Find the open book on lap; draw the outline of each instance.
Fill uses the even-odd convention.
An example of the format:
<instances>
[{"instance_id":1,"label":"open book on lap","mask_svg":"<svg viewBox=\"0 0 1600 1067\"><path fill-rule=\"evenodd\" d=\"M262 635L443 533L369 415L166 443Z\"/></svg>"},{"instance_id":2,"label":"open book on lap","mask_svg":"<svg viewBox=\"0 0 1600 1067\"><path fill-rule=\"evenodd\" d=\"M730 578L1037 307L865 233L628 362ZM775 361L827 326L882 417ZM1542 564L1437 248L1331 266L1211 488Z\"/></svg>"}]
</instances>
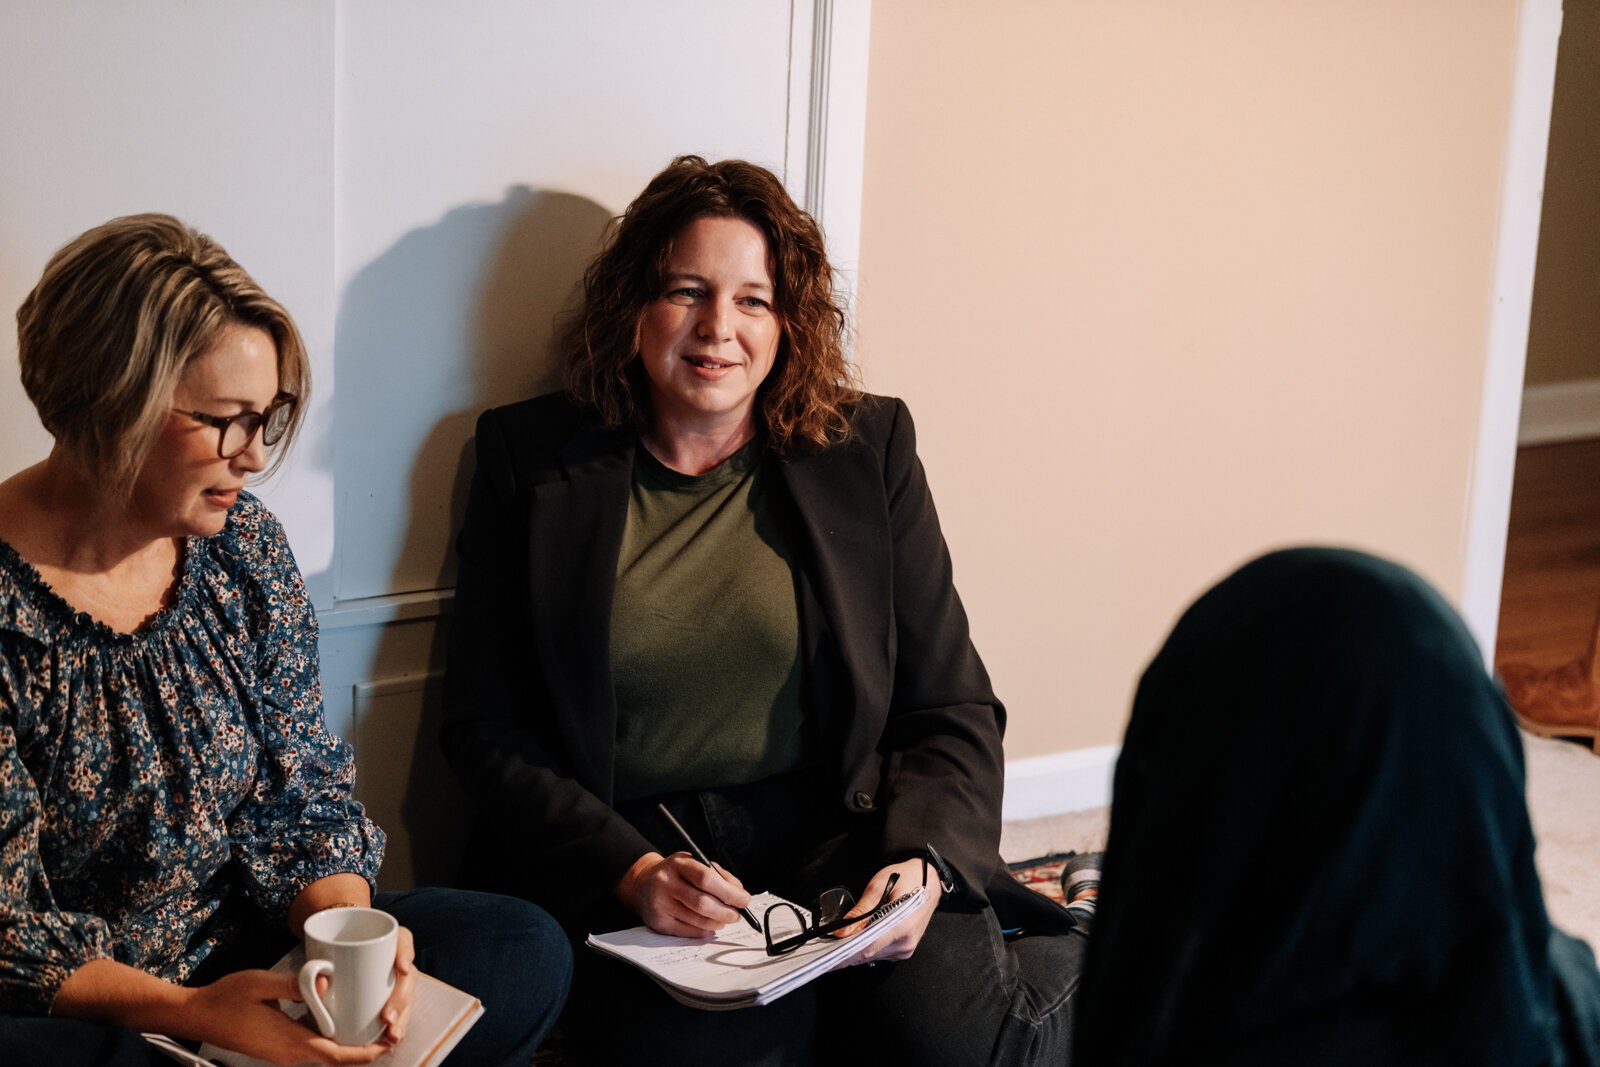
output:
<instances>
[{"instance_id":1,"label":"open book on lap","mask_svg":"<svg viewBox=\"0 0 1600 1067\"><path fill-rule=\"evenodd\" d=\"M920 888L875 910L865 929L845 939L823 935L782 956L768 956L765 935L750 928L742 919L727 925L708 938L686 938L659 934L643 926L587 937L588 947L641 969L676 999L689 1006L709 1010L725 1010L766 1004L838 967L847 965L917 910L925 892ZM765 893L754 896L750 907L759 917L773 904L789 903L776 895Z\"/></svg>"}]
</instances>

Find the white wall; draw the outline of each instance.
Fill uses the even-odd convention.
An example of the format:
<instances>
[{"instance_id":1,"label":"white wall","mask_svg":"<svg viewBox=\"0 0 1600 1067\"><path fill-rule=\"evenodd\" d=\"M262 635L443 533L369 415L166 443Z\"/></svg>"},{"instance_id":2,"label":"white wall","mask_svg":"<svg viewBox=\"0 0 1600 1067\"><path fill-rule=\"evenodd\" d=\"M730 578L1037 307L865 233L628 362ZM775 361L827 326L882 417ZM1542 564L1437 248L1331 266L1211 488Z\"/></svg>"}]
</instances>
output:
<instances>
[{"instance_id":1,"label":"white wall","mask_svg":"<svg viewBox=\"0 0 1600 1067\"><path fill-rule=\"evenodd\" d=\"M749 157L784 173L794 161L803 188L807 124L811 54L802 50L791 65L792 36L811 34L810 5L708 0L660 5L613 1L580 5L479 2L446 6L420 0L304 0L196 5L173 0L116 4L23 2L0 9L0 304L14 309L53 250L79 231L118 213L169 210L214 235L296 315L312 349L316 400L303 444L264 495L283 516L318 605L451 585L448 543L462 452L477 411L555 384L547 356L551 316L565 304L603 226L675 153ZM10 471L44 455L49 442L9 373L0 397L0 465ZM6 331L0 357L14 366L14 338Z\"/></svg>"},{"instance_id":2,"label":"white wall","mask_svg":"<svg viewBox=\"0 0 1600 1067\"><path fill-rule=\"evenodd\" d=\"M347 4L341 10L338 56L337 279L340 297L336 341L337 510L334 597L340 601L452 586L455 565L449 543L464 501L438 489L456 484L473 421L480 410L559 385L549 354L552 318L565 305L603 227L674 154L746 157L783 171L786 140L790 16L787 5L746 3L533 5L522 2L452 5L413 1Z\"/></svg>"},{"instance_id":3,"label":"white wall","mask_svg":"<svg viewBox=\"0 0 1600 1067\"><path fill-rule=\"evenodd\" d=\"M449 544L464 501L473 421L480 410L554 387L551 317L569 301L603 227L674 154L743 157L774 167L804 201L826 201L821 220L852 266L857 241L868 3L791 2L606 0L576 4L483 0L446 5L422 0L245 0L238 2L27 0L0 5L0 307L15 309L56 247L90 226L126 212L167 210L213 235L297 317L312 352L315 397L303 438L278 478L257 490L283 519L322 620L323 675L329 724L358 746L358 791L397 838L386 883L447 877L459 798L436 752L437 679L453 566ZM43 458L50 446L17 382L14 332L0 333L0 474Z\"/></svg>"},{"instance_id":4,"label":"white wall","mask_svg":"<svg viewBox=\"0 0 1600 1067\"><path fill-rule=\"evenodd\" d=\"M318 385L330 394L334 315L334 10L320 0L240 4L189 4L166 0L132 0L111 4L19 0L0 6L0 305L7 325L0 332L0 472L8 474L45 456L50 445L17 381L13 316L53 251L86 228L122 214L153 210L174 213L219 239L267 290L288 305L306 336ZM331 498L329 460L312 447L292 455L279 480L296 491L275 493L273 502L312 565L328 556L328 546L309 534L323 523Z\"/></svg>"}]
</instances>

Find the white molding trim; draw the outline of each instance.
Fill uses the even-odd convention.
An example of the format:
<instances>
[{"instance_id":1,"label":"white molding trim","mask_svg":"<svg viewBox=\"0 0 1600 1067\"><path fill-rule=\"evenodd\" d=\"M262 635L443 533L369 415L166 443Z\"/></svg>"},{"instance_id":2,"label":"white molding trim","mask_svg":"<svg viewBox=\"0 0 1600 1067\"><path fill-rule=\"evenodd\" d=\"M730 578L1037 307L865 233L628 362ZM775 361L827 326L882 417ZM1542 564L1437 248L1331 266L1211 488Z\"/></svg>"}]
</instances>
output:
<instances>
[{"instance_id":1,"label":"white molding trim","mask_svg":"<svg viewBox=\"0 0 1600 1067\"><path fill-rule=\"evenodd\" d=\"M449 614L453 607L455 589L447 588L375 597L336 601L333 607L316 610L320 630L329 631L437 618Z\"/></svg>"},{"instance_id":2,"label":"white molding trim","mask_svg":"<svg viewBox=\"0 0 1600 1067\"><path fill-rule=\"evenodd\" d=\"M352 699L354 711L358 717L369 713L375 700L400 694L422 691L443 686L443 671L435 671L405 674L387 678L356 683L352 684Z\"/></svg>"},{"instance_id":3,"label":"white molding trim","mask_svg":"<svg viewBox=\"0 0 1600 1067\"><path fill-rule=\"evenodd\" d=\"M1518 442L1520 446L1545 444L1600 437L1600 377L1527 386L1523 391Z\"/></svg>"},{"instance_id":4,"label":"white molding trim","mask_svg":"<svg viewBox=\"0 0 1600 1067\"><path fill-rule=\"evenodd\" d=\"M795 0L791 8L789 92L785 178L792 194L823 228L840 291L853 318L859 260L865 141L871 0Z\"/></svg>"},{"instance_id":5,"label":"white molding trim","mask_svg":"<svg viewBox=\"0 0 1600 1067\"><path fill-rule=\"evenodd\" d=\"M1477 441L1468 508L1461 604L1466 623L1478 641L1486 664L1492 663L1497 629L1534 278L1557 54L1562 18L1561 0L1525 0L1519 6L1512 93L1496 247L1492 310Z\"/></svg>"},{"instance_id":6,"label":"white molding trim","mask_svg":"<svg viewBox=\"0 0 1600 1067\"><path fill-rule=\"evenodd\" d=\"M791 0L791 23L789 43L789 85L787 99L784 181L790 193L803 208L808 206L806 183L810 169L812 117L811 85L815 63L812 58L817 3L813 0Z\"/></svg>"},{"instance_id":7,"label":"white molding trim","mask_svg":"<svg viewBox=\"0 0 1600 1067\"><path fill-rule=\"evenodd\" d=\"M1121 746L1114 744L1008 761L1005 770L1005 790L1002 815L1005 820L1033 819L1102 807L1110 803L1113 772Z\"/></svg>"}]
</instances>

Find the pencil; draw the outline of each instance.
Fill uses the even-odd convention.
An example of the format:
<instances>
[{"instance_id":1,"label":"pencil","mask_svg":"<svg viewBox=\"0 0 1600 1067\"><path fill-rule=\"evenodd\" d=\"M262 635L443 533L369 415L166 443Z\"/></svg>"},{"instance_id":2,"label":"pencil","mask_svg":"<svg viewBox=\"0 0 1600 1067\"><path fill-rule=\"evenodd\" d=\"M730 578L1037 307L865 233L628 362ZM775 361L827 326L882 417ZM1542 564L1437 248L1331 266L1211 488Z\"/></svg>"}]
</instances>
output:
<instances>
[{"instance_id":1,"label":"pencil","mask_svg":"<svg viewBox=\"0 0 1600 1067\"><path fill-rule=\"evenodd\" d=\"M709 868L714 868L712 862L685 829L672 814L664 804L658 804L658 809L687 845L689 850L696 860ZM761 932L762 927L748 908L737 909L743 918L755 932Z\"/></svg>"}]
</instances>

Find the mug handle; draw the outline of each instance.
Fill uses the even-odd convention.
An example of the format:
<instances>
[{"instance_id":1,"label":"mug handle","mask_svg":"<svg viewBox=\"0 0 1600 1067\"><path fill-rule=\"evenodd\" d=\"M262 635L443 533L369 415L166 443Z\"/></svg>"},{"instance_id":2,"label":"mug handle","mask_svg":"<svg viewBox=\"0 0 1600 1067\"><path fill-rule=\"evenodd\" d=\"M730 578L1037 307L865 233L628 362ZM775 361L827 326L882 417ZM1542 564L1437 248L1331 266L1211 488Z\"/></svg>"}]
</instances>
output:
<instances>
[{"instance_id":1,"label":"mug handle","mask_svg":"<svg viewBox=\"0 0 1600 1067\"><path fill-rule=\"evenodd\" d=\"M315 1020L320 1032L324 1037L333 1038L335 1031L334 1022L316 987L316 978L325 975L332 981L335 965L327 959L313 959L307 961L301 968L298 978L299 989L303 1000Z\"/></svg>"}]
</instances>

